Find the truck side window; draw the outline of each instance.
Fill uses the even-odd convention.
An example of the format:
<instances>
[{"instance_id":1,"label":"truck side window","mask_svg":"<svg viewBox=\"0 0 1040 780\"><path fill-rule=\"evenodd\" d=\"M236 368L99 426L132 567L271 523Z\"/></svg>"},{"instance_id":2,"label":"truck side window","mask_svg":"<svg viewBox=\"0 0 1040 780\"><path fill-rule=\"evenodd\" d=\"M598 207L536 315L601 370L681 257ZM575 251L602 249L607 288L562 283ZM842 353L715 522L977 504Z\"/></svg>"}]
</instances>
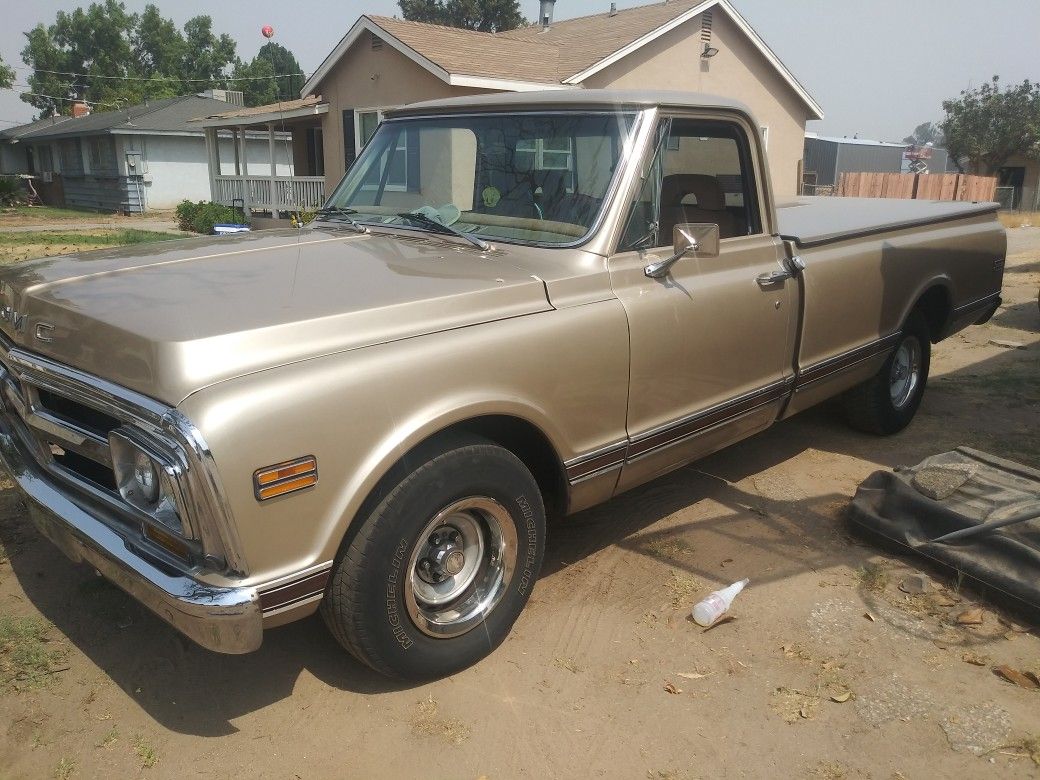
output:
<instances>
[{"instance_id":1,"label":"truck side window","mask_svg":"<svg viewBox=\"0 0 1040 780\"><path fill-rule=\"evenodd\" d=\"M628 224L620 246L620 250L671 246L673 225L683 223L711 223L719 225L721 239L761 233L761 225L749 145L741 128L728 122L678 119L665 120L667 135L641 190L633 204Z\"/></svg>"}]
</instances>

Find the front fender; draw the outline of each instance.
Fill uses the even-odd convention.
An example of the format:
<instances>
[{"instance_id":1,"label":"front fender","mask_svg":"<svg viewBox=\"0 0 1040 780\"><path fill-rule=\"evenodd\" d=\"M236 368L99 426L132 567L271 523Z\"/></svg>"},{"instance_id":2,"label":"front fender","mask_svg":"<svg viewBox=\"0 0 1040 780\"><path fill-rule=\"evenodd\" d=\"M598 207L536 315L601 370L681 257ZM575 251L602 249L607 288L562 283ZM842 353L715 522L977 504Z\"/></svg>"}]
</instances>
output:
<instances>
[{"instance_id":1,"label":"front fender","mask_svg":"<svg viewBox=\"0 0 1040 780\"><path fill-rule=\"evenodd\" d=\"M509 415L526 421L543 432L562 462L624 438L628 390L628 334L624 311L615 299L399 341L287 365L215 385L188 397L180 409L198 426L209 443L239 534L252 581L263 583L331 561L363 501L396 461L420 442L454 424L485 415ZM319 476L317 486L259 503L253 494L252 475L259 468L306 455L316 456Z\"/></svg>"}]
</instances>

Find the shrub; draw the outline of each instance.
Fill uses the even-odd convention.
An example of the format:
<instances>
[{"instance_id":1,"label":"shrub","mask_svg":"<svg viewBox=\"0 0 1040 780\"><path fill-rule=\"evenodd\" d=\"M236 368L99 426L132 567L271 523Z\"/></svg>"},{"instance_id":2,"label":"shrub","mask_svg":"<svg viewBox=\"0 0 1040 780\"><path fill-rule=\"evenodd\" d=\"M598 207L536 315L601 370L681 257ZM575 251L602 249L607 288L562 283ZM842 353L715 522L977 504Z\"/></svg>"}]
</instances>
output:
<instances>
[{"instance_id":1,"label":"shrub","mask_svg":"<svg viewBox=\"0 0 1040 780\"><path fill-rule=\"evenodd\" d=\"M0 176L0 206L12 206L21 204L26 202L26 193L22 185L20 177L15 176Z\"/></svg>"},{"instance_id":2,"label":"shrub","mask_svg":"<svg viewBox=\"0 0 1040 780\"><path fill-rule=\"evenodd\" d=\"M202 201L195 203L185 199L175 209L179 229L202 234L211 234L215 224L228 223L239 223L244 216L239 209L212 202Z\"/></svg>"}]
</instances>

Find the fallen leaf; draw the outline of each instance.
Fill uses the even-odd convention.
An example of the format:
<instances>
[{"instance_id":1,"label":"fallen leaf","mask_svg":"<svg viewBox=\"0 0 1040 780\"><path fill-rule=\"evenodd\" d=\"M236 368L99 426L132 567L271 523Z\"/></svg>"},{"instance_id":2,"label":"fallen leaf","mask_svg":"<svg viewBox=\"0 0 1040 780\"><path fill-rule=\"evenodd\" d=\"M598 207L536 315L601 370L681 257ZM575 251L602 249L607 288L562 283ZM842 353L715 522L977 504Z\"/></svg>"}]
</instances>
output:
<instances>
[{"instance_id":1,"label":"fallen leaf","mask_svg":"<svg viewBox=\"0 0 1040 780\"><path fill-rule=\"evenodd\" d=\"M677 676L687 679L694 680L706 678L710 674L703 674L694 672L692 673L677 673Z\"/></svg>"},{"instance_id":2,"label":"fallen leaf","mask_svg":"<svg viewBox=\"0 0 1040 780\"><path fill-rule=\"evenodd\" d=\"M671 683L667 683L664 687L664 691L670 694L676 695L682 693L682 689L678 688Z\"/></svg>"},{"instance_id":3,"label":"fallen leaf","mask_svg":"<svg viewBox=\"0 0 1040 780\"><path fill-rule=\"evenodd\" d=\"M982 625L984 621L984 611L980 608L971 608L959 613L956 618L956 623L963 625Z\"/></svg>"},{"instance_id":4,"label":"fallen leaf","mask_svg":"<svg viewBox=\"0 0 1040 780\"><path fill-rule=\"evenodd\" d=\"M1035 683L1038 688L1040 688L1040 675L1032 671L1023 671L1024 675Z\"/></svg>"},{"instance_id":5,"label":"fallen leaf","mask_svg":"<svg viewBox=\"0 0 1040 780\"><path fill-rule=\"evenodd\" d=\"M993 667L993 673L1007 681L1026 689L1036 689L1040 688L1040 682L1025 674L1006 665Z\"/></svg>"},{"instance_id":6,"label":"fallen leaf","mask_svg":"<svg viewBox=\"0 0 1040 780\"><path fill-rule=\"evenodd\" d=\"M806 719L810 718L808 711L805 707L800 708L798 713L801 718Z\"/></svg>"},{"instance_id":7,"label":"fallen leaf","mask_svg":"<svg viewBox=\"0 0 1040 780\"><path fill-rule=\"evenodd\" d=\"M875 617L869 612L865 612L862 616L872 622L875 622Z\"/></svg>"},{"instance_id":8,"label":"fallen leaf","mask_svg":"<svg viewBox=\"0 0 1040 780\"><path fill-rule=\"evenodd\" d=\"M851 691L846 691L836 695L831 696L831 701L838 703L842 703L846 702L850 699L852 695Z\"/></svg>"},{"instance_id":9,"label":"fallen leaf","mask_svg":"<svg viewBox=\"0 0 1040 780\"><path fill-rule=\"evenodd\" d=\"M988 656L980 655L970 651L967 651L962 656L962 660L967 663L977 666L985 666L989 664L990 660Z\"/></svg>"}]
</instances>

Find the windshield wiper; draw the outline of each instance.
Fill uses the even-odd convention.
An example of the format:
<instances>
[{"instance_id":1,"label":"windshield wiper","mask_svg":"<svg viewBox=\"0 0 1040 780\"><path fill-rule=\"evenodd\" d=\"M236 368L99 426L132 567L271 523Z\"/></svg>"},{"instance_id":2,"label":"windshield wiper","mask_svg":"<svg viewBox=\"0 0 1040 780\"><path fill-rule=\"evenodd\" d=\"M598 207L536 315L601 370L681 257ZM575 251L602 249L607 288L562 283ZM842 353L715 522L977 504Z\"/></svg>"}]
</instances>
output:
<instances>
[{"instance_id":1,"label":"windshield wiper","mask_svg":"<svg viewBox=\"0 0 1040 780\"><path fill-rule=\"evenodd\" d=\"M350 215L359 213L356 209L334 206L331 206L320 209L316 214L316 219L345 222L358 233L370 233L369 228L355 221Z\"/></svg>"},{"instance_id":2,"label":"windshield wiper","mask_svg":"<svg viewBox=\"0 0 1040 780\"><path fill-rule=\"evenodd\" d=\"M429 231L446 235L451 235L462 238L484 251L490 250L491 246L488 242L438 221L421 212L401 212L396 215L403 219L407 219L420 225Z\"/></svg>"}]
</instances>

